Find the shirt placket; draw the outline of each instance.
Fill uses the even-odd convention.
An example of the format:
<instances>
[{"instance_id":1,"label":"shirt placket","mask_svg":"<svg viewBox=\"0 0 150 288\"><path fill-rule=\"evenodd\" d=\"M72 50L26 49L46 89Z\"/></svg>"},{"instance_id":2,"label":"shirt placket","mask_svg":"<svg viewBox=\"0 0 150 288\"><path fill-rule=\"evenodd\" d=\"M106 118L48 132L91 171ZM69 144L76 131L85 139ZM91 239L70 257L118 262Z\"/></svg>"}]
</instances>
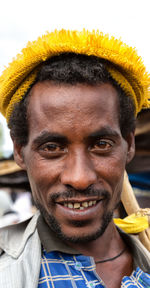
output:
<instances>
[{"instance_id":1,"label":"shirt placket","mask_svg":"<svg viewBox=\"0 0 150 288\"><path fill-rule=\"evenodd\" d=\"M86 270L87 267L81 262L83 261L78 261L76 256L73 256L75 263L75 268L80 271L84 280L86 284L86 287L89 288L96 288L94 287L101 288L106 288L105 284L104 283L100 277L98 275L96 271L96 266L93 258L91 257L85 256L85 260L86 258L89 264L90 262L90 266L93 267L92 274L93 272L93 278L94 278L96 279L91 281L90 282L87 278L86 273L89 273ZM97 280L98 280L99 284L95 282L97 282L98 281L94 281Z\"/></svg>"}]
</instances>

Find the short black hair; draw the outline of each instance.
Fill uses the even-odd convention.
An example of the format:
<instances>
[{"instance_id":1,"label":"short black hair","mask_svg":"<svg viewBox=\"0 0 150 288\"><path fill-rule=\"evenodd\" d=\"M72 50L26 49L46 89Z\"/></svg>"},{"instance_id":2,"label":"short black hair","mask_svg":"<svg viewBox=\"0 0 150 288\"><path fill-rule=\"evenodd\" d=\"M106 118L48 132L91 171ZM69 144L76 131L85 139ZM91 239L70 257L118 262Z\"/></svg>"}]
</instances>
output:
<instances>
[{"instance_id":1,"label":"short black hair","mask_svg":"<svg viewBox=\"0 0 150 288\"><path fill-rule=\"evenodd\" d=\"M122 135L125 138L129 133L134 131L135 127L135 109L133 101L131 97L124 92L120 86L111 76L107 69L108 61L104 59L93 56L89 56L80 54L70 53L64 53L53 57L46 61L39 67L39 71L35 81L27 92L20 103L15 104L14 109L11 116L9 120L8 127L10 128L12 137L15 139L18 144L25 146L28 142L28 117L27 112L29 93L31 89L35 83L40 82L47 80L51 81L57 84L66 84L75 85L79 83L86 84L93 86L100 84L109 83L117 90L119 99L119 109L118 113L119 117L119 122Z\"/></svg>"}]
</instances>

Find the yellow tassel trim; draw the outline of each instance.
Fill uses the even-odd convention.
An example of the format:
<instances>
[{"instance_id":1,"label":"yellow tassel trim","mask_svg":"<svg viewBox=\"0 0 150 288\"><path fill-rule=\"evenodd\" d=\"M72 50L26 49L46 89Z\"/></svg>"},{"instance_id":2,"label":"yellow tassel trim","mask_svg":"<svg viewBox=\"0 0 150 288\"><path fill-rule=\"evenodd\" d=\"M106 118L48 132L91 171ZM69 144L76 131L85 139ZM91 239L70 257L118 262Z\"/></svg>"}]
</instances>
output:
<instances>
[{"instance_id":1,"label":"yellow tassel trim","mask_svg":"<svg viewBox=\"0 0 150 288\"><path fill-rule=\"evenodd\" d=\"M54 32L46 34L36 40L38 41L29 42L26 48L23 49L21 54L17 55L16 59L14 59L4 71L0 79L0 111L8 120L12 112L15 103L19 102L33 83L36 77L36 68L41 63L53 56L66 52L72 52L80 54L93 55L106 59L111 62L110 68L108 64L108 69L113 77L129 95L133 98L137 113L143 108L150 107L150 97L149 93L150 81L150 76L147 72L141 58L139 57L134 49L128 46L121 41L97 31L93 31L91 32L84 30L80 32L63 30L59 31L55 30Z\"/></svg>"},{"instance_id":2,"label":"yellow tassel trim","mask_svg":"<svg viewBox=\"0 0 150 288\"><path fill-rule=\"evenodd\" d=\"M125 232L131 234L137 234L143 231L148 228L149 228L149 223L150 209L148 208L144 209L140 209L137 213L132 214L128 216L123 219L118 218L114 218L114 223Z\"/></svg>"},{"instance_id":3,"label":"yellow tassel trim","mask_svg":"<svg viewBox=\"0 0 150 288\"><path fill-rule=\"evenodd\" d=\"M14 94L13 93L13 97L11 98L9 103L5 102L5 104L7 107L7 119L9 119L12 112L15 104L21 101L22 98L35 81L37 75L37 71L39 70L36 70L30 74L29 75L21 84Z\"/></svg>"},{"instance_id":4,"label":"yellow tassel trim","mask_svg":"<svg viewBox=\"0 0 150 288\"><path fill-rule=\"evenodd\" d=\"M125 91L127 95L133 98L135 105L136 109L137 109L138 105L138 100L137 102L138 95L140 94L140 90L139 92L138 90L139 93L137 93L135 94L134 88L133 90L132 85L131 86L129 81L127 81L127 79L122 75L124 74L122 74L113 67L114 68L110 68L108 65L107 69L111 75L113 79L115 79L118 84L120 84L120 85L124 92ZM136 110L135 112L137 115L138 111ZM141 106L140 109L141 111Z\"/></svg>"}]
</instances>

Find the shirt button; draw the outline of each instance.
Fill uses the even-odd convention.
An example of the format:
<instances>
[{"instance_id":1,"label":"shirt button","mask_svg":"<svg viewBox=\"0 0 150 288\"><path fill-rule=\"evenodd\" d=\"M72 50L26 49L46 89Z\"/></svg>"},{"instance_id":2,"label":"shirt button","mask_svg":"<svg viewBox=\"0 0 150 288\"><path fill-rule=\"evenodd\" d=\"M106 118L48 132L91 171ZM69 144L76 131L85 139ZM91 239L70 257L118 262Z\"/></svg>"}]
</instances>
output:
<instances>
[{"instance_id":1,"label":"shirt button","mask_svg":"<svg viewBox=\"0 0 150 288\"><path fill-rule=\"evenodd\" d=\"M96 284L93 282L89 282L85 284L88 286L86 287L91 288L95 288Z\"/></svg>"},{"instance_id":2,"label":"shirt button","mask_svg":"<svg viewBox=\"0 0 150 288\"><path fill-rule=\"evenodd\" d=\"M83 267L81 263L79 262L75 262L75 269L78 270L79 270Z\"/></svg>"}]
</instances>

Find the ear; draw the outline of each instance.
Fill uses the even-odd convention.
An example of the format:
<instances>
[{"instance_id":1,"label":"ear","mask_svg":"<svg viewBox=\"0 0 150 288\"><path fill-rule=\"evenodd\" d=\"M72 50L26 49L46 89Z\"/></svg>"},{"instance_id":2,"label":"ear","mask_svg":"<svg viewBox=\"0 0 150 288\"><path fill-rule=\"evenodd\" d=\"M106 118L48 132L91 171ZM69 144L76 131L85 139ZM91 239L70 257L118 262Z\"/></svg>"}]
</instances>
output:
<instances>
[{"instance_id":1,"label":"ear","mask_svg":"<svg viewBox=\"0 0 150 288\"><path fill-rule=\"evenodd\" d=\"M132 132L130 133L129 133L127 137L126 138L126 139L128 146L127 156L126 163L127 164L132 160L135 154L135 140L134 133Z\"/></svg>"},{"instance_id":2,"label":"ear","mask_svg":"<svg viewBox=\"0 0 150 288\"><path fill-rule=\"evenodd\" d=\"M16 143L16 141L12 139L13 140L14 150L14 158L16 162L18 165L19 166L24 170L26 170L26 166L24 160L23 150L23 146L19 145L21 144Z\"/></svg>"}]
</instances>

